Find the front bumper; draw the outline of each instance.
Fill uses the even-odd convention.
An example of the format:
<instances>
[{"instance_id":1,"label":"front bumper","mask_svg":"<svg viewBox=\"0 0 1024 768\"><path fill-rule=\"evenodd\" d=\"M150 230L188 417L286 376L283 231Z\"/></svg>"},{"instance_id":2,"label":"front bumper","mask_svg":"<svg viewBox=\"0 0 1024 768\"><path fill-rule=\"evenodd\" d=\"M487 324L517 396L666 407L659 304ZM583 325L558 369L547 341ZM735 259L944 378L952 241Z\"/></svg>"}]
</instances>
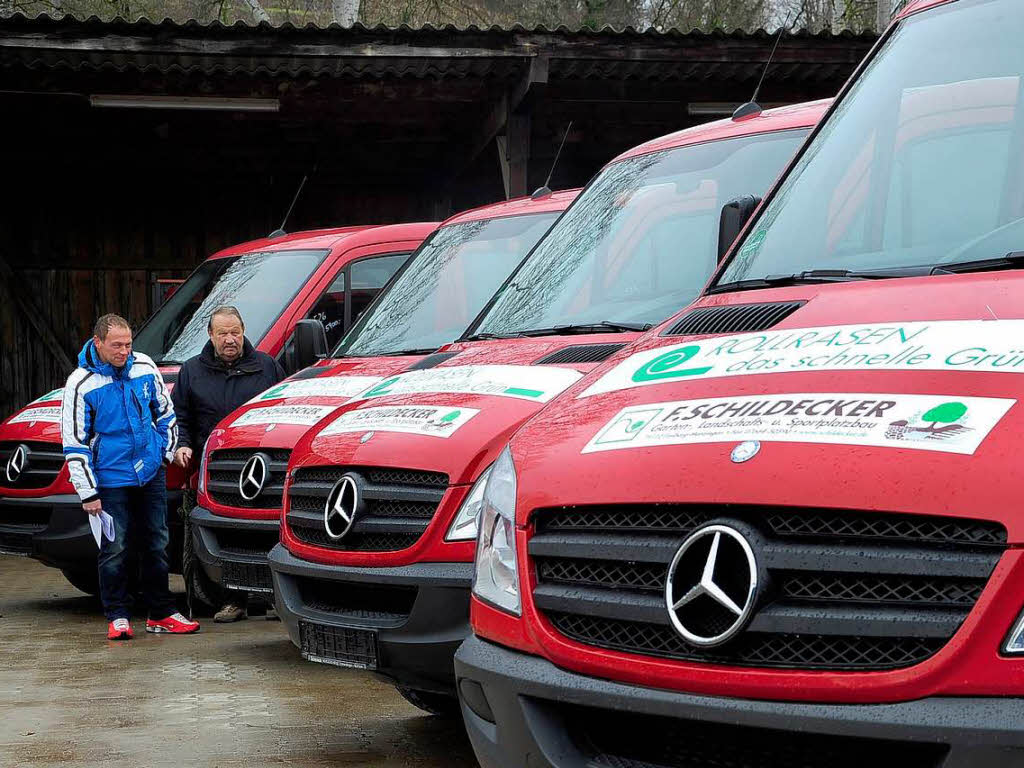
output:
<instances>
[{"instance_id":1,"label":"front bumper","mask_svg":"<svg viewBox=\"0 0 1024 768\"><path fill-rule=\"evenodd\" d=\"M1024 698L930 698L894 704L865 705L809 704L697 696L618 683L565 671L542 658L517 652L471 636L459 649L455 662L464 721L482 768L580 768L617 765L757 765L766 768L782 765L899 765L903 768L1006 768L1024 766Z\"/></svg>"},{"instance_id":2,"label":"front bumper","mask_svg":"<svg viewBox=\"0 0 1024 768\"><path fill-rule=\"evenodd\" d=\"M270 552L269 561L273 574L277 613L287 627L292 642L301 649L304 658L342 666L371 669L401 687L448 694L454 693L453 653L470 633L468 621L472 563L421 563L408 566L376 568L320 565L297 558L279 544Z\"/></svg>"},{"instance_id":3,"label":"front bumper","mask_svg":"<svg viewBox=\"0 0 1024 768\"><path fill-rule=\"evenodd\" d=\"M279 520L242 519L219 516L204 508L197 506L191 510L192 535L195 555L207 577L224 588L257 593L273 593L273 584L266 557L279 535Z\"/></svg>"},{"instance_id":4,"label":"front bumper","mask_svg":"<svg viewBox=\"0 0 1024 768\"><path fill-rule=\"evenodd\" d=\"M0 497L0 554L12 554L32 557L50 566L64 570L78 571L95 569L98 550L79 497L73 493L34 498ZM181 491L167 490L169 540L168 551L172 570L180 570L181 532L182 526L177 511L181 504Z\"/></svg>"}]
</instances>

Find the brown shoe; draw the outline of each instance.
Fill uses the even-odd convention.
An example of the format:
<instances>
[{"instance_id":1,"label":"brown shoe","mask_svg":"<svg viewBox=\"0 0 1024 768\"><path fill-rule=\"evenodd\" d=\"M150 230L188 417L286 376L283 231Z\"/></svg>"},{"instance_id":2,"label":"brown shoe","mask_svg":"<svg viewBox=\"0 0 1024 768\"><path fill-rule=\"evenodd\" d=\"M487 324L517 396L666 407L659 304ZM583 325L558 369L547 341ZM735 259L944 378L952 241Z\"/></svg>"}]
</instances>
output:
<instances>
[{"instance_id":1,"label":"brown shoe","mask_svg":"<svg viewBox=\"0 0 1024 768\"><path fill-rule=\"evenodd\" d=\"M218 623L230 623L246 619L248 618L245 608L229 603L223 606L214 616L214 621Z\"/></svg>"}]
</instances>

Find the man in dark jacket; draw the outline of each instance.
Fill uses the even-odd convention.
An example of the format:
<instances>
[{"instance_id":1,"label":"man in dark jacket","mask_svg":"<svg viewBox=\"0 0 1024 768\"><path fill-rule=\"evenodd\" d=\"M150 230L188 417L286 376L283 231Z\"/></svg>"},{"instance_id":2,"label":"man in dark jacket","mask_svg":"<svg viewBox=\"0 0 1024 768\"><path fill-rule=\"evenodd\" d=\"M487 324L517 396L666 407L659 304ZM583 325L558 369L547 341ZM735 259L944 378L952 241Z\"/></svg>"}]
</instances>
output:
<instances>
[{"instance_id":1,"label":"man in dark jacket","mask_svg":"<svg viewBox=\"0 0 1024 768\"><path fill-rule=\"evenodd\" d=\"M172 459L177 429L171 401L160 372L150 357L132 350L132 332L126 319L111 313L98 318L92 339L85 344L78 358L78 368L68 377L63 396L61 422L63 450L72 483L80 498L86 514L111 516L114 536L103 535L98 560L100 594L107 620L109 640L131 639L127 561L129 542L139 550L142 594L148 606L147 632L184 634L198 631L199 625L176 612L168 581L165 463Z\"/></svg>"},{"instance_id":2,"label":"man in dark jacket","mask_svg":"<svg viewBox=\"0 0 1024 768\"><path fill-rule=\"evenodd\" d=\"M178 421L178 448L175 454L175 462L184 468L194 459L198 460L207 439L217 423L240 406L284 378L284 371L272 357L255 349L244 335L244 323L237 308L221 305L213 311L208 323L209 341L200 353L182 364L172 397ZM237 597L223 605L214 617L216 622L236 621L246 617L246 592L239 592ZM186 525L186 548L190 546L191 527Z\"/></svg>"}]
</instances>

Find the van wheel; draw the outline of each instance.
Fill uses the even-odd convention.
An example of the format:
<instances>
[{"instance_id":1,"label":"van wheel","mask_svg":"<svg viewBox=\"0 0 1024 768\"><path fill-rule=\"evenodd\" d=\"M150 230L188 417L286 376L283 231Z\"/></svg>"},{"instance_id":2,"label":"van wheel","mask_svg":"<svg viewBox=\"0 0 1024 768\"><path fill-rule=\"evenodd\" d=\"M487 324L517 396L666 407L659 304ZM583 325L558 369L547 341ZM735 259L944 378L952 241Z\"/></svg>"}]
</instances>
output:
<instances>
[{"instance_id":1,"label":"van wheel","mask_svg":"<svg viewBox=\"0 0 1024 768\"><path fill-rule=\"evenodd\" d=\"M449 718L460 716L460 708L457 696L396 686L398 691L407 701L420 709L433 715Z\"/></svg>"},{"instance_id":2,"label":"van wheel","mask_svg":"<svg viewBox=\"0 0 1024 768\"><path fill-rule=\"evenodd\" d=\"M95 596L99 594L98 572L95 568L83 570L76 570L62 569L62 573L67 580L77 589L87 594Z\"/></svg>"},{"instance_id":3,"label":"van wheel","mask_svg":"<svg viewBox=\"0 0 1024 768\"><path fill-rule=\"evenodd\" d=\"M183 535L182 560L182 573L187 592L191 597L191 612L205 614L215 612L223 603L223 589L207 577L201 565L195 555L192 537L191 526L186 518Z\"/></svg>"}]
</instances>

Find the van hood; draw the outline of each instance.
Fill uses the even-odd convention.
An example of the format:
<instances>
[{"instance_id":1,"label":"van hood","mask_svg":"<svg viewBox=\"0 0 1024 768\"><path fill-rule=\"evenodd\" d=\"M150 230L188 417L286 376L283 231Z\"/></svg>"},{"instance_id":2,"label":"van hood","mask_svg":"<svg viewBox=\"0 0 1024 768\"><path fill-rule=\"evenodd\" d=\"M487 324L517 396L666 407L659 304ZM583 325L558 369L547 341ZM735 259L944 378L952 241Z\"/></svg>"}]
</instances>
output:
<instances>
[{"instance_id":1,"label":"van hood","mask_svg":"<svg viewBox=\"0 0 1024 768\"><path fill-rule=\"evenodd\" d=\"M422 362L426 356L394 356L366 358L345 358L325 360L288 378L257 396L221 420L213 432L207 445L207 451L223 448L290 448L310 428L340 405L388 377L399 373Z\"/></svg>"},{"instance_id":2,"label":"van hood","mask_svg":"<svg viewBox=\"0 0 1024 768\"><path fill-rule=\"evenodd\" d=\"M354 402L341 407L302 438L292 453L292 466L340 465L383 466L444 472L452 485L470 484L490 464L515 431L559 394L577 382L602 359L637 338L637 334L595 334L453 343L447 350L455 355L429 369L412 371L384 379Z\"/></svg>"},{"instance_id":3,"label":"van hood","mask_svg":"<svg viewBox=\"0 0 1024 768\"><path fill-rule=\"evenodd\" d=\"M1009 272L871 281L743 292L708 297L611 359L559 399L516 435L512 445L519 481L520 524L534 509L568 504L653 503L752 504L836 508L973 517L1003 522L1013 543L1024 538L1024 516L1017 513L1024 487L1018 451L1024 424L1024 274ZM708 333L758 322L771 326L743 333ZM670 335L677 329L697 334Z\"/></svg>"}]
</instances>

